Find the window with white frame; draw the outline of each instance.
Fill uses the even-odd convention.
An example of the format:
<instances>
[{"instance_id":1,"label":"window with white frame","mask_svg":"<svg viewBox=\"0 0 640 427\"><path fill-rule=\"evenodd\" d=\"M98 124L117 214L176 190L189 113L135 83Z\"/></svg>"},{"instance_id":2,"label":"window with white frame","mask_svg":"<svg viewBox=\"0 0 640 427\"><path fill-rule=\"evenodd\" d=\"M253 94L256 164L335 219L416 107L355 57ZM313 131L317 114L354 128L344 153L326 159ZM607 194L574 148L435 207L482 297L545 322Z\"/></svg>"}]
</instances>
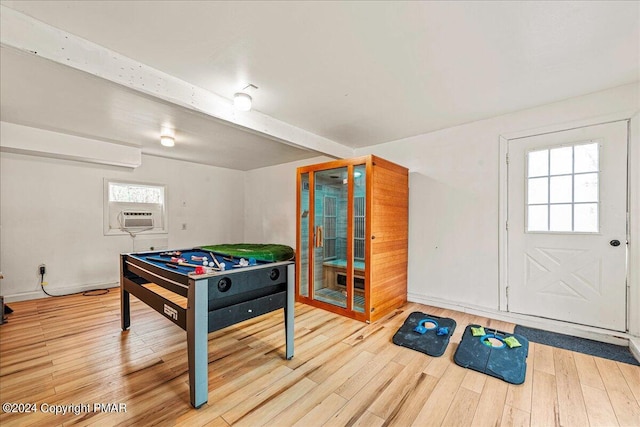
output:
<instances>
[{"instance_id":1,"label":"window with white frame","mask_svg":"<svg viewBox=\"0 0 640 427\"><path fill-rule=\"evenodd\" d=\"M112 235L145 233L167 233L166 208L166 189L164 185L108 180L104 180L104 235Z\"/></svg>"},{"instance_id":2,"label":"window with white frame","mask_svg":"<svg viewBox=\"0 0 640 427\"><path fill-rule=\"evenodd\" d=\"M570 232L595 233L599 232L599 144L595 142L587 142L527 152L527 199L526 214L527 232Z\"/></svg>"}]
</instances>

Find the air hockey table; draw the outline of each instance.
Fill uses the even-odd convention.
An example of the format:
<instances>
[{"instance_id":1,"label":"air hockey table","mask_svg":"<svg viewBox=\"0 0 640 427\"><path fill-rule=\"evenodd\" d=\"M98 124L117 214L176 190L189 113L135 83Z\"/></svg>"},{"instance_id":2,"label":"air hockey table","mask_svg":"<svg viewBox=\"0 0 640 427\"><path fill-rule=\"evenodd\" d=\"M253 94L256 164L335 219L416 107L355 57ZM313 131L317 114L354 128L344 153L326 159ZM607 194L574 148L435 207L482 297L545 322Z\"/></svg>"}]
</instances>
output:
<instances>
[{"instance_id":1,"label":"air hockey table","mask_svg":"<svg viewBox=\"0 0 640 427\"><path fill-rule=\"evenodd\" d=\"M273 262L240 258L212 252L202 248L178 250L130 253L121 255L121 321L123 331L130 327L131 316L130 307L130 293L186 331L190 396L190 404L197 409L208 401L208 333L219 330L237 323L283 308L286 345L286 359L292 359L294 350L294 300L295 266L292 260ZM186 309L145 286L150 282L187 299ZM203 267L203 262L209 261L210 267Z\"/></svg>"}]
</instances>

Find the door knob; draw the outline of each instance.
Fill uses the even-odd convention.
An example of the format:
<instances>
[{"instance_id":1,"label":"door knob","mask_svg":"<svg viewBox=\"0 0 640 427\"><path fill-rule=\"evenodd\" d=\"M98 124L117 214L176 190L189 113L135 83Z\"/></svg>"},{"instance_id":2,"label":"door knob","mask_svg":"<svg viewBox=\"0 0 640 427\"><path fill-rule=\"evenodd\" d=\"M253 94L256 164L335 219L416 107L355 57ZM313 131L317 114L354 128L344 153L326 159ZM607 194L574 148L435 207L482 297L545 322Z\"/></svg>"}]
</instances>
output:
<instances>
[{"instance_id":1,"label":"door knob","mask_svg":"<svg viewBox=\"0 0 640 427\"><path fill-rule=\"evenodd\" d=\"M614 239L609 242L611 246L616 247L620 245L620 241L616 239Z\"/></svg>"}]
</instances>

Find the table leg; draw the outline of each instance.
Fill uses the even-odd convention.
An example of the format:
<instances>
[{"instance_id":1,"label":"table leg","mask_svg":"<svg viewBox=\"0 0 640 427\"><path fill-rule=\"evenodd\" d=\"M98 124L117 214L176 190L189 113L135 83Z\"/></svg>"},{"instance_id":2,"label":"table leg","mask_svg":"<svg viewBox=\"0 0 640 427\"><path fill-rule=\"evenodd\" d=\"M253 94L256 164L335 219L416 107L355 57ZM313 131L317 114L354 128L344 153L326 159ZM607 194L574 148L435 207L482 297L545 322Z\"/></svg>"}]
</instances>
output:
<instances>
[{"instance_id":1,"label":"table leg","mask_svg":"<svg viewBox=\"0 0 640 427\"><path fill-rule=\"evenodd\" d=\"M287 292L285 310L284 308L285 316L286 349L286 359L292 359L294 355L294 319L295 301L294 297L295 293L295 264L287 265Z\"/></svg>"},{"instance_id":2,"label":"table leg","mask_svg":"<svg viewBox=\"0 0 640 427\"><path fill-rule=\"evenodd\" d=\"M187 340L188 362L190 397L191 404L194 408L198 408L208 401L208 289L208 284L207 280L197 281L188 288L187 324Z\"/></svg>"},{"instance_id":3,"label":"table leg","mask_svg":"<svg viewBox=\"0 0 640 427\"><path fill-rule=\"evenodd\" d=\"M124 289L124 284L121 280L120 288L121 298L121 326L123 331L128 329L130 326L130 293Z\"/></svg>"}]
</instances>

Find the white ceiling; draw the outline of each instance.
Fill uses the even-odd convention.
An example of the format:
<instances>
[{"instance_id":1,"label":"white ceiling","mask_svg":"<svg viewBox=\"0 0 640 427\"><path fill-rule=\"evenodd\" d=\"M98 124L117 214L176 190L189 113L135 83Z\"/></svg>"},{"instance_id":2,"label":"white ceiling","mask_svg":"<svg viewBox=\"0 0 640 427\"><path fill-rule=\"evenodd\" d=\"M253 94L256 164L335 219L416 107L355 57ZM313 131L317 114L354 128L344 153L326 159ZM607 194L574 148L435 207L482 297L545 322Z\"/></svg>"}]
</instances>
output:
<instances>
[{"instance_id":1,"label":"white ceiling","mask_svg":"<svg viewBox=\"0 0 640 427\"><path fill-rule=\"evenodd\" d=\"M142 148L146 154L242 170L248 170L317 156L317 153L287 145L269 138L239 129L204 114L148 96L103 79L36 56L3 47L0 51L0 84L1 116L3 121ZM163 147L158 142L162 123L177 123L176 146L172 148Z\"/></svg>"},{"instance_id":2,"label":"white ceiling","mask_svg":"<svg viewBox=\"0 0 640 427\"><path fill-rule=\"evenodd\" d=\"M38 1L1 1L2 4L65 31L81 37L227 99L251 82L260 89L250 90L256 111L351 148L377 144L528 108L640 80L640 2L342 2ZM30 63L45 60L7 50L2 48L2 120L74 133L143 147L144 152L192 160L199 151L201 162L220 166L247 169L314 156L318 153L283 144L256 132L246 135L236 127L226 129L219 121L100 79L58 64ZM173 152L159 151L156 134L163 115L178 118L176 130L195 142ZM215 159L218 144L236 147L257 161L247 163L245 159Z\"/></svg>"}]
</instances>

